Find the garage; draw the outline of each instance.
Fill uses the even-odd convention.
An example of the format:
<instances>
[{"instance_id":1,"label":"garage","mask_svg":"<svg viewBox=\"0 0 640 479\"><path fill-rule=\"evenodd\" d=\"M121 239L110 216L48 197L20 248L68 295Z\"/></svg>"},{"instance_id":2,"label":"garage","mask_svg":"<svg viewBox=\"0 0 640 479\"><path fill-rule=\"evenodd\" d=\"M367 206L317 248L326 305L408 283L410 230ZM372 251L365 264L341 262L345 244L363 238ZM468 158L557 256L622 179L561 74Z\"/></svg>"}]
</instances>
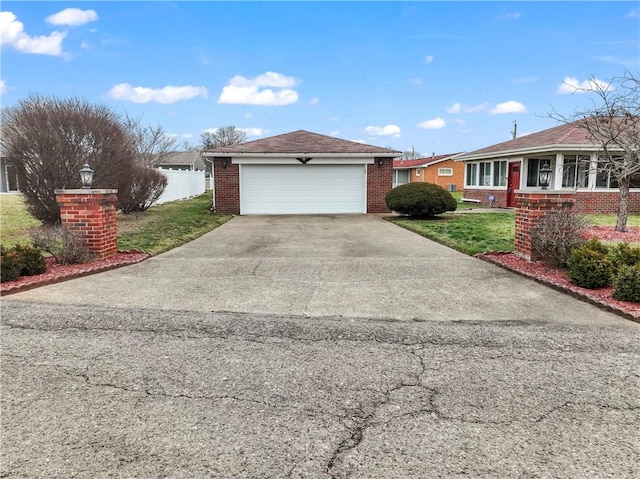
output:
<instances>
[{"instance_id":1,"label":"garage","mask_svg":"<svg viewBox=\"0 0 640 479\"><path fill-rule=\"evenodd\" d=\"M385 202L386 193L392 188L392 161L402 152L300 130L294 132L209 150L202 152L205 159L213 164L214 206L216 211L233 214L249 215L256 214L360 214L388 212Z\"/></svg>"},{"instance_id":2,"label":"garage","mask_svg":"<svg viewBox=\"0 0 640 479\"><path fill-rule=\"evenodd\" d=\"M316 165L298 164L264 165L255 165L241 164L240 169L240 180L241 214L329 214L366 213L366 165L340 165L326 164Z\"/></svg>"}]
</instances>

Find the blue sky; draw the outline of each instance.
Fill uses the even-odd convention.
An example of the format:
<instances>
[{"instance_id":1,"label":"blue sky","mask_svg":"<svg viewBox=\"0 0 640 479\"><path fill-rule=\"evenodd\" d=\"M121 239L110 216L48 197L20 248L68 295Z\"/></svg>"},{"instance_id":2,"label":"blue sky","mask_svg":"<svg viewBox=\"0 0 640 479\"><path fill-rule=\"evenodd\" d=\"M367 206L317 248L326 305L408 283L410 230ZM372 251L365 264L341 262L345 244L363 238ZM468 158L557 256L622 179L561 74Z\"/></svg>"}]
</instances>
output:
<instances>
[{"instance_id":1,"label":"blue sky","mask_svg":"<svg viewBox=\"0 0 640 479\"><path fill-rule=\"evenodd\" d=\"M161 125L181 142L197 143L201 131L231 124L246 130L249 141L300 129L400 150L414 150L426 155L470 151L510 139L515 120L519 136L558 125L547 116L552 107L566 116L595 98L575 91L592 78L602 81L640 70L640 19L638 2L237 2L27 2L2 1L0 17L0 31L2 35L0 101L6 107L32 93L62 97L78 96L142 119L144 124Z\"/></svg>"}]
</instances>

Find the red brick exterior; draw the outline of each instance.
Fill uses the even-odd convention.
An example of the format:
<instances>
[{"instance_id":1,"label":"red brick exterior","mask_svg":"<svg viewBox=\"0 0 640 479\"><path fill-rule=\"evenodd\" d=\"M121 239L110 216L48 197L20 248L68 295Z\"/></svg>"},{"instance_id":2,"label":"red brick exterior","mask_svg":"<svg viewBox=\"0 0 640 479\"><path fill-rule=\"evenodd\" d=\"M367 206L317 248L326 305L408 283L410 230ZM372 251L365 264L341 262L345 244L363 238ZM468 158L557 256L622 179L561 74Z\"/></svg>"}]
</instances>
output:
<instances>
[{"instance_id":1,"label":"red brick exterior","mask_svg":"<svg viewBox=\"0 0 640 479\"><path fill-rule=\"evenodd\" d=\"M489 206L489 196L493 195L495 198L493 206L503 208L507 207L507 191L503 189L504 190L491 190L485 189L481 190L477 189L465 189L463 192L463 198L476 199L481 201L480 205Z\"/></svg>"},{"instance_id":2,"label":"red brick exterior","mask_svg":"<svg viewBox=\"0 0 640 479\"><path fill-rule=\"evenodd\" d=\"M387 213L391 211L386 207L385 199L386 195L393 185L393 162L392 158L375 158L373 164L367 164L367 213ZM383 162L380 167L379 162Z\"/></svg>"},{"instance_id":3,"label":"red brick exterior","mask_svg":"<svg viewBox=\"0 0 640 479\"><path fill-rule=\"evenodd\" d=\"M617 191L577 191L575 194L575 207L576 211L588 214L618 214L619 194ZM507 203L507 194L506 190L471 189L465 189L462 195L466 198L477 199L481 200L481 205L488 205L488 196L492 193L495 197L494 207L506 207ZM640 213L640 192L636 191L629 192L629 213Z\"/></svg>"},{"instance_id":4,"label":"red brick exterior","mask_svg":"<svg viewBox=\"0 0 640 479\"><path fill-rule=\"evenodd\" d=\"M532 193L519 191L521 192L516 192L515 237L514 251L515 255L528 261L536 261L541 259L532 248L530 232L536 223L549 211L573 207L575 203L575 194L562 192L538 192Z\"/></svg>"},{"instance_id":5,"label":"red brick exterior","mask_svg":"<svg viewBox=\"0 0 640 479\"><path fill-rule=\"evenodd\" d=\"M239 165L231 163L231 158L215 158L214 162L215 202L216 211L236 215L240 214ZM392 187L393 170L392 165L392 158L375 158L375 163L367 165L367 213L389 213L385 201L386 194ZM227 166L223 168L223 161L227 161ZM383 165L378 165L380 160Z\"/></svg>"},{"instance_id":6,"label":"red brick exterior","mask_svg":"<svg viewBox=\"0 0 640 479\"><path fill-rule=\"evenodd\" d=\"M239 176L239 164L232 164L231 158L214 158L215 206L217 212L238 215L240 214L240 199Z\"/></svg>"},{"instance_id":7,"label":"red brick exterior","mask_svg":"<svg viewBox=\"0 0 640 479\"><path fill-rule=\"evenodd\" d=\"M117 253L117 227L116 216L117 190L56 190L56 199L60 209L62 226L75 231L85 241L89 251L97 255L97 260L112 259Z\"/></svg>"}]
</instances>

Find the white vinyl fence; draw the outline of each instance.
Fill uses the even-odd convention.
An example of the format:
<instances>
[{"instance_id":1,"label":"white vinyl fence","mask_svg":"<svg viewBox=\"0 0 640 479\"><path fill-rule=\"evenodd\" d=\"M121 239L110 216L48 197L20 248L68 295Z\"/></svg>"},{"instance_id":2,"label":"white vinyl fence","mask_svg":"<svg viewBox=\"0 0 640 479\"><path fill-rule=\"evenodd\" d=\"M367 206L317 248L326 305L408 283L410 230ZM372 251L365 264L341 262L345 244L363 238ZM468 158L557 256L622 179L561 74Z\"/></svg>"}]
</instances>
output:
<instances>
[{"instance_id":1,"label":"white vinyl fence","mask_svg":"<svg viewBox=\"0 0 640 479\"><path fill-rule=\"evenodd\" d=\"M197 171L177 170L157 168L157 170L164 174L168 179L167 187L156 203L161 204L181 199L185 199L205 193L205 171Z\"/></svg>"}]
</instances>

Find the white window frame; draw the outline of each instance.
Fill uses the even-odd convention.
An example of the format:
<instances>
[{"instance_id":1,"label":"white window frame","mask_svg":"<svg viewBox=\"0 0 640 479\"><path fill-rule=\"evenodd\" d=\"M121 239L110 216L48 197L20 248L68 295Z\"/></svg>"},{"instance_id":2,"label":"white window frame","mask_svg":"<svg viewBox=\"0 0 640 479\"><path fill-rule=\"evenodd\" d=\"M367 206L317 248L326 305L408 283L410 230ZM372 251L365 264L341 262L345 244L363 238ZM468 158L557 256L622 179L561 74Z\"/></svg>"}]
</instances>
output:
<instances>
[{"instance_id":1,"label":"white window frame","mask_svg":"<svg viewBox=\"0 0 640 479\"><path fill-rule=\"evenodd\" d=\"M444 167L442 168L438 168L438 176L453 176L453 168L449 167L448 168Z\"/></svg>"}]
</instances>

